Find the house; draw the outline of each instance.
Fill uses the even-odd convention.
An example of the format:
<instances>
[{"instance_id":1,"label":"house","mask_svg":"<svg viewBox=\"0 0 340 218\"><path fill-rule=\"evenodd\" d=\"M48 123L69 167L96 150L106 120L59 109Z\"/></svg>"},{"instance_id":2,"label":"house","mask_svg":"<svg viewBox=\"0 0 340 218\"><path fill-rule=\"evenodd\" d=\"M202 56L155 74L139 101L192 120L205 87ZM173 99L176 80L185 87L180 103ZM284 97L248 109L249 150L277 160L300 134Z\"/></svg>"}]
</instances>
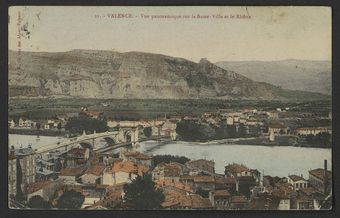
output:
<instances>
[{"instance_id":1,"label":"house","mask_svg":"<svg viewBox=\"0 0 340 218\"><path fill-rule=\"evenodd\" d=\"M204 198L198 194L194 194L186 195L182 193L174 192L169 192L165 194L165 199L162 203L161 206L166 209L211 209L213 208L208 198Z\"/></svg>"},{"instance_id":2,"label":"house","mask_svg":"<svg viewBox=\"0 0 340 218\"><path fill-rule=\"evenodd\" d=\"M253 118L248 118L250 119L247 119L245 124L250 126L254 126L258 124L257 120Z\"/></svg>"},{"instance_id":3,"label":"house","mask_svg":"<svg viewBox=\"0 0 340 218\"><path fill-rule=\"evenodd\" d=\"M87 207L84 208L87 209L106 209L115 208L115 207L120 205L122 201L123 185L117 185L113 186L108 186L106 189L105 195L98 201L97 201L93 204Z\"/></svg>"},{"instance_id":4,"label":"house","mask_svg":"<svg viewBox=\"0 0 340 218\"><path fill-rule=\"evenodd\" d=\"M305 128L300 128L296 129L297 136L298 135L304 136L309 135L314 135L314 136L320 133L327 133L331 134L332 132L331 128L325 127L303 127Z\"/></svg>"},{"instance_id":5,"label":"house","mask_svg":"<svg viewBox=\"0 0 340 218\"><path fill-rule=\"evenodd\" d=\"M294 190L296 191L302 188L307 188L308 186L308 181L305 180L302 176L301 174L301 176L293 175L289 175L288 178L288 183L292 185Z\"/></svg>"},{"instance_id":6,"label":"house","mask_svg":"<svg viewBox=\"0 0 340 218\"><path fill-rule=\"evenodd\" d=\"M271 132L277 134L287 134L288 132L288 126L287 128L284 124L280 123L271 123L273 124L269 124L268 127L268 132L271 133Z\"/></svg>"},{"instance_id":7,"label":"house","mask_svg":"<svg viewBox=\"0 0 340 218\"><path fill-rule=\"evenodd\" d=\"M274 189L270 192L272 196L278 199L278 203L277 208L279 210L288 210L293 209L293 205L290 203L293 202L291 203L295 202L291 199L294 199L296 194L296 193L293 189L292 185L286 182L285 180L280 179L273 185L274 187Z\"/></svg>"},{"instance_id":8,"label":"house","mask_svg":"<svg viewBox=\"0 0 340 218\"><path fill-rule=\"evenodd\" d=\"M232 116L228 116L226 120L227 125L233 125L234 124L234 120Z\"/></svg>"},{"instance_id":9,"label":"house","mask_svg":"<svg viewBox=\"0 0 340 218\"><path fill-rule=\"evenodd\" d=\"M102 184L109 185L114 185L124 183L129 183L138 176L142 176L149 171L149 168L141 164L136 164L130 161L126 161L121 160L114 162L111 167L107 167L104 171Z\"/></svg>"},{"instance_id":10,"label":"house","mask_svg":"<svg viewBox=\"0 0 340 218\"><path fill-rule=\"evenodd\" d=\"M147 155L140 152L135 151L133 152L122 152L122 157L120 157L124 160L128 160L134 162L136 164L142 164L148 167L151 167L152 165L152 157Z\"/></svg>"},{"instance_id":11,"label":"house","mask_svg":"<svg viewBox=\"0 0 340 218\"><path fill-rule=\"evenodd\" d=\"M153 180L166 180L179 181L181 175L183 175L182 168L176 164L171 162L172 163L161 163L156 166L152 172L152 176Z\"/></svg>"},{"instance_id":12,"label":"house","mask_svg":"<svg viewBox=\"0 0 340 218\"><path fill-rule=\"evenodd\" d=\"M167 136L171 137L172 140L176 140L177 136L176 130L177 124L177 120L173 119L166 119L162 125L160 132L161 135L163 136Z\"/></svg>"},{"instance_id":13,"label":"house","mask_svg":"<svg viewBox=\"0 0 340 218\"><path fill-rule=\"evenodd\" d=\"M52 151L45 154L41 154L37 155L36 160L36 162L37 166L42 167L42 168L47 170L59 172L61 169L62 168L66 167L66 157L67 151L61 150L55 150L57 151Z\"/></svg>"},{"instance_id":14,"label":"house","mask_svg":"<svg viewBox=\"0 0 340 218\"><path fill-rule=\"evenodd\" d=\"M89 149L87 148L73 148L67 152L66 157L67 167L76 167L85 166L87 161L89 158Z\"/></svg>"},{"instance_id":15,"label":"house","mask_svg":"<svg viewBox=\"0 0 340 218\"><path fill-rule=\"evenodd\" d=\"M231 194L226 190L214 190L209 192L209 199L213 207L217 209L225 209L228 207L229 201L231 197Z\"/></svg>"},{"instance_id":16,"label":"house","mask_svg":"<svg viewBox=\"0 0 340 218\"><path fill-rule=\"evenodd\" d=\"M332 172L324 169L318 168L319 169L314 169L309 171L309 181L310 185L317 189L320 192L326 194L330 192L332 185Z\"/></svg>"},{"instance_id":17,"label":"house","mask_svg":"<svg viewBox=\"0 0 340 218\"><path fill-rule=\"evenodd\" d=\"M236 190L236 179L232 177L215 177L215 188L216 190L220 190L222 189L227 190L232 193L234 193Z\"/></svg>"},{"instance_id":18,"label":"house","mask_svg":"<svg viewBox=\"0 0 340 218\"><path fill-rule=\"evenodd\" d=\"M158 189L160 189L165 193L172 191L180 192L184 194L188 194L193 192L193 190L191 186L183 183L179 181L175 181L167 179L163 179L159 180L156 180L155 183L155 187Z\"/></svg>"},{"instance_id":19,"label":"house","mask_svg":"<svg viewBox=\"0 0 340 218\"><path fill-rule=\"evenodd\" d=\"M312 187L304 188L303 188L298 191L297 202L297 208L306 207L306 205L308 209L319 209L321 205L324 201L326 197L326 195L315 188L311 186ZM301 202L306 202L307 199L308 203L308 204Z\"/></svg>"},{"instance_id":20,"label":"house","mask_svg":"<svg viewBox=\"0 0 340 218\"><path fill-rule=\"evenodd\" d=\"M243 117L240 117L238 121L239 124L244 124L245 125L247 121L247 119Z\"/></svg>"},{"instance_id":21,"label":"house","mask_svg":"<svg viewBox=\"0 0 340 218\"><path fill-rule=\"evenodd\" d=\"M80 178L81 179L81 183L86 184L101 184L102 182L103 177L103 173L106 167L107 166L101 165L91 165L86 171Z\"/></svg>"},{"instance_id":22,"label":"house","mask_svg":"<svg viewBox=\"0 0 340 218\"><path fill-rule=\"evenodd\" d=\"M16 161L18 167L19 164L22 172L18 171L17 172L16 178L21 177L22 179L21 184L19 184L18 183L23 191L24 186L28 184L33 183L35 182L36 174L36 167L35 154L30 144L29 146L25 148L21 147L17 149L14 149L14 147L11 148L11 152L14 152L15 155L17 159Z\"/></svg>"},{"instance_id":23,"label":"house","mask_svg":"<svg viewBox=\"0 0 340 218\"><path fill-rule=\"evenodd\" d=\"M81 112L83 113L87 116L91 118L97 119L100 118L103 114L103 112L92 111L84 110Z\"/></svg>"},{"instance_id":24,"label":"house","mask_svg":"<svg viewBox=\"0 0 340 218\"><path fill-rule=\"evenodd\" d=\"M46 169L46 168L41 167L36 170L36 181L42 181L53 180L57 178L57 173L54 171Z\"/></svg>"},{"instance_id":25,"label":"house","mask_svg":"<svg viewBox=\"0 0 340 218\"><path fill-rule=\"evenodd\" d=\"M236 177L236 192L242 193L244 195L248 197L250 196L251 192L252 189L256 186L256 182L254 177L250 175L251 176L242 176Z\"/></svg>"},{"instance_id":26,"label":"house","mask_svg":"<svg viewBox=\"0 0 340 218\"><path fill-rule=\"evenodd\" d=\"M46 123L45 125L44 123L44 129L51 129L52 128L52 124L50 124Z\"/></svg>"},{"instance_id":27,"label":"house","mask_svg":"<svg viewBox=\"0 0 340 218\"><path fill-rule=\"evenodd\" d=\"M75 168L65 168L61 170L59 174L59 178L62 178L69 181L79 181L79 179L84 173L86 169L86 167L79 167Z\"/></svg>"},{"instance_id":28,"label":"house","mask_svg":"<svg viewBox=\"0 0 340 218\"><path fill-rule=\"evenodd\" d=\"M316 189L313 187L309 187L307 188L303 188L299 189L291 202L291 207L295 209L302 210L316 210L320 209L320 206L324 201L326 197L323 193L321 193Z\"/></svg>"},{"instance_id":29,"label":"house","mask_svg":"<svg viewBox=\"0 0 340 218\"><path fill-rule=\"evenodd\" d=\"M234 195L236 196L232 196L229 202L229 209L235 210L239 210L246 209L248 205L248 200L245 196L241 195Z\"/></svg>"},{"instance_id":30,"label":"house","mask_svg":"<svg viewBox=\"0 0 340 218\"><path fill-rule=\"evenodd\" d=\"M35 126L35 122L32 121L28 119L23 118L19 118L19 121L18 126L21 127L26 128L30 128Z\"/></svg>"},{"instance_id":31,"label":"house","mask_svg":"<svg viewBox=\"0 0 340 218\"><path fill-rule=\"evenodd\" d=\"M193 187L195 191L199 190L199 189L208 191L215 190L215 178L212 176L193 176Z\"/></svg>"},{"instance_id":32,"label":"house","mask_svg":"<svg viewBox=\"0 0 340 218\"><path fill-rule=\"evenodd\" d=\"M16 124L15 124L14 120L9 120L8 123L8 127L10 128L14 128Z\"/></svg>"},{"instance_id":33,"label":"house","mask_svg":"<svg viewBox=\"0 0 340 218\"><path fill-rule=\"evenodd\" d=\"M14 152L14 148L13 147L9 155L8 156L8 195L9 197L13 197L16 195L17 191L17 160Z\"/></svg>"},{"instance_id":34,"label":"house","mask_svg":"<svg viewBox=\"0 0 340 218\"><path fill-rule=\"evenodd\" d=\"M27 196L28 201L31 197L36 196L40 196L46 201L47 201L51 200L57 190L61 188L63 185L63 180L61 179L57 179L59 180L50 181L52 180L45 181L41 181L33 183L26 185L24 193L27 195Z\"/></svg>"},{"instance_id":35,"label":"house","mask_svg":"<svg viewBox=\"0 0 340 218\"><path fill-rule=\"evenodd\" d=\"M189 168L198 169L198 170L211 175L215 173L215 162L210 160L200 159L198 160L194 160L186 162L185 165Z\"/></svg>"},{"instance_id":36,"label":"house","mask_svg":"<svg viewBox=\"0 0 340 218\"><path fill-rule=\"evenodd\" d=\"M228 164L230 165L225 166L225 175L228 177L235 177L233 178L244 176L253 176L253 171L245 166L241 164L234 163L232 164Z\"/></svg>"},{"instance_id":37,"label":"house","mask_svg":"<svg viewBox=\"0 0 340 218\"><path fill-rule=\"evenodd\" d=\"M279 114L278 111L271 111L267 112L267 115L269 119L278 119L279 118Z\"/></svg>"}]
</instances>

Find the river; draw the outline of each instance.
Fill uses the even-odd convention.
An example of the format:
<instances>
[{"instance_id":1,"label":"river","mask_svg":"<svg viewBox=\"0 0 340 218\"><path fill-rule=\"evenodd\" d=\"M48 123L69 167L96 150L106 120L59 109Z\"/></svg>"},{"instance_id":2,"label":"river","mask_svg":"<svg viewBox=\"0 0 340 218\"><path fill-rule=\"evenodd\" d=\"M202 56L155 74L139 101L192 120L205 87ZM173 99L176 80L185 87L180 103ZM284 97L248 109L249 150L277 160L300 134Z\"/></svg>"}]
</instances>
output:
<instances>
[{"instance_id":1,"label":"river","mask_svg":"<svg viewBox=\"0 0 340 218\"><path fill-rule=\"evenodd\" d=\"M326 158L328 162L328 169L331 169L331 149L283 146L265 146L220 144L214 143L206 144L179 142L172 144L167 144L157 147L155 147L156 142L149 142L142 142L139 150L142 152L148 152L154 154L165 154L185 156L191 159L199 159L201 158L215 161L215 168L217 173L223 173L226 165L230 163L241 163L251 168L257 169L266 175L286 177L290 174L295 174L299 175L303 174L304 178L308 178L308 170L316 168L323 168L323 162Z\"/></svg>"},{"instance_id":2,"label":"river","mask_svg":"<svg viewBox=\"0 0 340 218\"><path fill-rule=\"evenodd\" d=\"M308 170L316 168L323 168L323 161L324 159L328 160L328 168L331 169L331 149L319 148L296 147L284 146L267 146L220 144L216 143L202 144L198 143L178 142L157 146L157 142L153 141L148 141L140 143L139 151L151 154L165 154L185 156L191 159L198 159L202 158L215 161L216 173L224 173L224 166L230 163L242 163L248 167L257 169L267 175L286 177L290 174L295 174L299 175L303 174L305 178L308 178ZM34 149L42 145L53 143L64 140L63 138L44 136L40 136L37 142L37 136L27 135L23 135L9 134L9 145L14 145L15 147L26 146L30 143Z\"/></svg>"}]
</instances>

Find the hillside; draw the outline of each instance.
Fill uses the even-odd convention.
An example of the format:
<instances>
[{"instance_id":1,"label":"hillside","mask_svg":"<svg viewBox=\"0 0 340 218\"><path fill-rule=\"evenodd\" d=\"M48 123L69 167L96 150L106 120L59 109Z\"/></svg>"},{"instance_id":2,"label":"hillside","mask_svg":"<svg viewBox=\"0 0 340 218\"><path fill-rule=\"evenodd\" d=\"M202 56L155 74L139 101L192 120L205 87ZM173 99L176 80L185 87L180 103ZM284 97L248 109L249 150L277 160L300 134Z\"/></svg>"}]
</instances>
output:
<instances>
[{"instance_id":1,"label":"hillside","mask_svg":"<svg viewBox=\"0 0 340 218\"><path fill-rule=\"evenodd\" d=\"M271 83L286 89L317 92L329 95L331 95L331 61L319 61L297 60L289 59L291 60L273 61L228 61L215 63L224 69L234 71L247 77L255 81Z\"/></svg>"},{"instance_id":2,"label":"hillside","mask_svg":"<svg viewBox=\"0 0 340 218\"><path fill-rule=\"evenodd\" d=\"M322 98L325 96L316 93L288 91L262 82L256 82L230 70L225 70L203 59L198 63L192 62L185 59L156 54L137 52L130 52L122 53L110 51L84 50L74 50L67 52L48 53L44 52L20 52L20 59L17 52L9 51L9 97L63 97L98 98L159 99L211 98L230 99L262 99L266 100L305 99L313 99Z\"/></svg>"}]
</instances>

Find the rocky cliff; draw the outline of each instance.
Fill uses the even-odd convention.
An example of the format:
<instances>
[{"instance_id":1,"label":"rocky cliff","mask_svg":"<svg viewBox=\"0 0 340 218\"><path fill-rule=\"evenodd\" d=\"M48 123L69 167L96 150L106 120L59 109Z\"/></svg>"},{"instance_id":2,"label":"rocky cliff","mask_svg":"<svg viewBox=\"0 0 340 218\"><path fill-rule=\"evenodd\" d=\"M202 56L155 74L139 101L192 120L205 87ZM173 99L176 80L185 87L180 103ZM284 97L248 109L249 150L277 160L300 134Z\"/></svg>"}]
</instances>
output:
<instances>
[{"instance_id":1,"label":"rocky cliff","mask_svg":"<svg viewBox=\"0 0 340 218\"><path fill-rule=\"evenodd\" d=\"M150 99L154 98L167 99L204 98L239 99L286 99L292 97L296 98L308 96L312 98L317 98L321 95L310 93L298 93L284 90L266 83L256 82L232 71L222 69L203 58L198 64L185 59L156 54L137 52L130 52L122 53L110 51L84 50L74 50L67 52L48 53L44 52L9 52L9 97L43 97L47 96L62 97L97 98L129 98Z\"/></svg>"}]
</instances>

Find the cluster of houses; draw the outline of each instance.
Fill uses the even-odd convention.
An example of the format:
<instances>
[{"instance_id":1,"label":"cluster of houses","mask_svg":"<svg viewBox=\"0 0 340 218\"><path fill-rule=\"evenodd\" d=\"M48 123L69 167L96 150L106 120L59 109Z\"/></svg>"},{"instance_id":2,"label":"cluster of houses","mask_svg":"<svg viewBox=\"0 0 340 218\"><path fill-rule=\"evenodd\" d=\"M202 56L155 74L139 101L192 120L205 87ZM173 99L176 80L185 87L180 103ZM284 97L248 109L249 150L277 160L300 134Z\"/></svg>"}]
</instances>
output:
<instances>
[{"instance_id":1,"label":"cluster of houses","mask_svg":"<svg viewBox=\"0 0 340 218\"><path fill-rule=\"evenodd\" d=\"M18 118L20 119L16 122L12 119L8 121L8 128L12 128L11 129L15 128L34 129L47 129L45 130L52 129L60 129L64 126L66 122L65 119L49 119L45 121L41 122L39 122L24 118Z\"/></svg>"},{"instance_id":2,"label":"cluster of houses","mask_svg":"<svg viewBox=\"0 0 340 218\"><path fill-rule=\"evenodd\" d=\"M31 147L25 148L10 148L8 171L9 169L9 197L15 196L20 188L27 200L37 194L53 205L57 205L58 199L65 191L74 190L84 195L83 209L108 209L121 208L124 197L124 185L130 183L138 176L151 175L157 189L162 191L165 197L161 205L165 209L214 209L231 210L254 209L278 209L282 210L299 209L319 209L321 204L331 191L332 183L332 172L327 170L327 162L324 168L310 170L308 179L295 175L290 175L286 178L263 176L259 171L237 163L231 163L226 166L223 174L216 173L214 161L202 159L189 161L183 164L177 162L161 163L154 166L152 157L137 151L121 148L118 158L113 155L92 153L88 148L75 147L67 151L55 151L43 155L35 154Z\"/></svg>"},{"instance_id":3,"label":"cluster of houses","mask_svg":"<svg viewBox=\"0 0 340 218\"><path fill-rule=\"evenodd\" d=\"M291 126L284 121L285 119L281 116L290 110L290 108L278 109L268 111L253 109L245 109L236 111L231 109L220 109L214 112L206 112L199 116L184 115L182 116L173 116L170 118L160 118L153 120L119 120L107 119L107 125L111 130L120 126L131 127L142 127L140 132L143 136L143 128L150 127L152 136L170 136L174 141L177 137L176 130L177 123L181 120L190 120L200 122L204 122L213 125L219 125L222 123L228 126L235 126L237 131L239 126L243 126L248 134L251 132L258 136L268 137L270 141L275 141L275 135L294 135L300 137L311 135L316 135L320 133L332 133L331 127L325 127L305 126L301 127ZM21 118L16 122L12 119L8 121L8 128L26 128L36 129L38 123L40 129L60 129L64 127L68 118L74 116L78 116L81 114L93 118L102 118L104 113L95 111L89 111L87 107L82 107L80 113L72 113L65 115L61 115L54 119L50 119L40 122L33 121L29 119ZM300 116L305 117L305 113L301 112ZM300 119L296 117L296 113L293 117ZM331 119L331 115L327 118ZM291 116L287 119L290 120Z\"/></svg>"},{"instance_id":4,"label":"cluster of houses","mask_svg":"<svg viewBox=\"0 0 340 218\"><path fill-rule=\"evenodd\" d=\"M320 133L327 133L331 134L332 132L331 127L318 127L310 126L302 127L290 126L284 122L285 116L279 117L284 114L290 110L290 108L280 109L282 108L277 108L276 110L266 111L254 109L245 109L237 111L226 109L220 109L214 112L206 112L199 116L185 116L181 119L208 123L212 125L217 125L224 124L228 126L236 126L236 130L241 125L246 128L248 134L251 127L257 127L257 134L261 136L269 137L269 141L274 141L274 135L293 135L297 136L316 135ZM300 118L294 116L298 116L306 117L304 113L291 115L296 118L294 119L299 120ZM312 115L308 118L317 118L310 113ZM290 116L286 119L289 121L292 117ZM331 119L330 115L327 119Z\"/></svg>"}]
</instances>

